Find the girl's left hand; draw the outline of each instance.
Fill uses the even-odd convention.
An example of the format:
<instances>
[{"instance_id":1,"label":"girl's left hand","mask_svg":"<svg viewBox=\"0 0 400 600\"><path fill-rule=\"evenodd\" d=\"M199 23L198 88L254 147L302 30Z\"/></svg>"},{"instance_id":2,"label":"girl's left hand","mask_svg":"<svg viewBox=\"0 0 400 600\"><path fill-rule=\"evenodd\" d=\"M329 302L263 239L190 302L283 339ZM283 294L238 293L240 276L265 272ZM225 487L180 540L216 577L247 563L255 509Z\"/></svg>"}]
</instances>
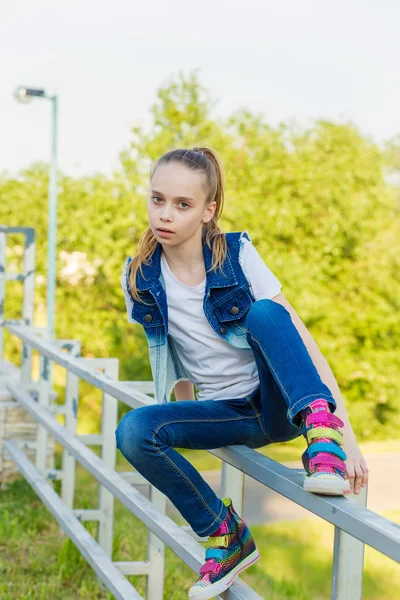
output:
<instances>
[{"instance_id":1,"label":"girl's left hand","mask_svg":"<svg viewBox=\"0 0 400 600\"><path fill-rule=\"evenodd\" d=\"M356 494L360 493L361 487L365 487L368 482L368 477L369 471L364 457L355 440L351 442L344 440L343 449L347 456L345 463L346 465L346 470L351 488L351 492Z\"/></svg>"}]
</instances>

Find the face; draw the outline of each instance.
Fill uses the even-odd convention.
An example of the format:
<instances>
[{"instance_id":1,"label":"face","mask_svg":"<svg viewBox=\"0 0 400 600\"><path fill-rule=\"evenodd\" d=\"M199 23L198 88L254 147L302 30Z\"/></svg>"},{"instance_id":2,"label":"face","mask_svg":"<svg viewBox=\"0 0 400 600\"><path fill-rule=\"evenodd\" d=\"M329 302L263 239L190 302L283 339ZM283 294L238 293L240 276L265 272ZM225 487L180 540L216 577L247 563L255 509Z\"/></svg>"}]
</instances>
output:
<instances>
[{"instance_id":1,"label":"face","mask_svg":"<svg viewBox=\"0 0 400 600\"><path fill-rule=\"evenodd\" d=\"M170 245L180 244L201 233L203 226L203 222L208 222L213 217L216 207L216 201L206 205L206 191L204 187L204 178L201 173L192 171L177 162L158 166L151 181L148 205L149 224L156 238L160 243ZM174 233L164 235L156 229L165 227Z\"/></svg>"}]
</instances>

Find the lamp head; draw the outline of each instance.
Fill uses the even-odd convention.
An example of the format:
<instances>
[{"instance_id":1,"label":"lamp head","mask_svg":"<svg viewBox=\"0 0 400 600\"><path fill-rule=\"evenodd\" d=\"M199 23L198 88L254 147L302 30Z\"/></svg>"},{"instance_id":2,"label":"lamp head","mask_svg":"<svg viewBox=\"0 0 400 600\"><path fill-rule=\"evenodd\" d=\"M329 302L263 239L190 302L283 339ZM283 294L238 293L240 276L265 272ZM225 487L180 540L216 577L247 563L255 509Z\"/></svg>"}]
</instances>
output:
<instances>
[{"instance_id":1,"label":"lamp head","mask_svg":"<svg viewBox=\"0 0 400 600\"><path fill-rule=\"evenodd\" d=\"M33 97L45 97L45 91L41 89L29 88L23 86L19 86L16 90L14 95L17 100L22 103L27 103L31 101Z\"/></svg>"}]
</instances>

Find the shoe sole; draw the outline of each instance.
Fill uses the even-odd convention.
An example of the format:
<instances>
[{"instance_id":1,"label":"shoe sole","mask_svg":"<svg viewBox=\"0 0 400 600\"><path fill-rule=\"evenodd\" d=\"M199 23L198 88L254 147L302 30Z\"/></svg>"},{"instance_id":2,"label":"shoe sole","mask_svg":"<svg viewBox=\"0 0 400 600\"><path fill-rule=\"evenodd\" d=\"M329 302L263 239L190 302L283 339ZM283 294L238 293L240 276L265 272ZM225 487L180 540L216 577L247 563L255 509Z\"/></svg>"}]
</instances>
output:
<instances>
[{"instance_id":1,"label":"shoe sole","mask_svg":"<svg viewBox=\"0 0 400 600\"><path fill-rule=\"evenodd\" d=\"M313 478L307 478L304 480L303 487L306 491L323 495L327 495L338 496L350 494L351 490L350 485L348 481L340 481L332 479L325 479L321 477Z\"/></svg>"},{"instance_id":2,"label":"shoe sole","mask_svg":"<svg viewBox=\"0 0 400 600\"><path fill-rule=\"evenodd\" d=\"M208 600L219 595L228 589L233 582L234 578L242 571L257 562L260 557L258 550L256 548L247 558L243 560L221 580L206 587L202 590L197 591L193 594L188 595L189 600Z\"/></svg>"}]
</instances>

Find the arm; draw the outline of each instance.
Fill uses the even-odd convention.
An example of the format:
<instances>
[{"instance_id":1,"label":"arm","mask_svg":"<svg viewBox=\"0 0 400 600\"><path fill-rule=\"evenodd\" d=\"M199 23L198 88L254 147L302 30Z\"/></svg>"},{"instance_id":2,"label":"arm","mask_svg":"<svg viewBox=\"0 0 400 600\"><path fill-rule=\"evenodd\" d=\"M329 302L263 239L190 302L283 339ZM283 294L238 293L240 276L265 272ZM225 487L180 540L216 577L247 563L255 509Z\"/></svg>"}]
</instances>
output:
<instances>
[{"instance_id":1,"label":"arm","mask_svg":"<svg viewBox=\"0 0 400 600\"><path fill-rule=\"evenodd\" d=\"M344 423L343 431L345 451L347 455L347 471L352 488L353 488L355 475L355 487L357 492L361 483L364 487L368 480L368 470L365 460L357 446L356 438L351 425L337 382L329 365L312 336L294 309L281 292L280 294L271 299L285 307L288 311L294 324L300 335L319 374L321 379L327 386L331 392L336 402L337 407L335 413Z\"/></svg>"},{"instance_id":2,"label":"arm","mask_svg":"<svg viewBox=\"0 0 400 600\"><path fill-rule=\"evenodd\" d=\"M182 400L194 400L194 387L191 381L187 380L181 380L175 385L174 389L175 397L177 401Z\"/></svg>"},{"instance_id":3,"label":"arm","mask_svg":"<svg viewBox=\"0 0 400 600\"><path fill-rule=\"evenodd\" d=\"M328 363L311 334L306 327L294 309L281 292L271 300L281 304L287 309L295 326L299 333L318 372L322 381L326 384L335 400L337 407L335 413L344 423L343 434L348 440L355 441L355 437L338 385L331 369Z\"/></svg>"}]
</instances>

